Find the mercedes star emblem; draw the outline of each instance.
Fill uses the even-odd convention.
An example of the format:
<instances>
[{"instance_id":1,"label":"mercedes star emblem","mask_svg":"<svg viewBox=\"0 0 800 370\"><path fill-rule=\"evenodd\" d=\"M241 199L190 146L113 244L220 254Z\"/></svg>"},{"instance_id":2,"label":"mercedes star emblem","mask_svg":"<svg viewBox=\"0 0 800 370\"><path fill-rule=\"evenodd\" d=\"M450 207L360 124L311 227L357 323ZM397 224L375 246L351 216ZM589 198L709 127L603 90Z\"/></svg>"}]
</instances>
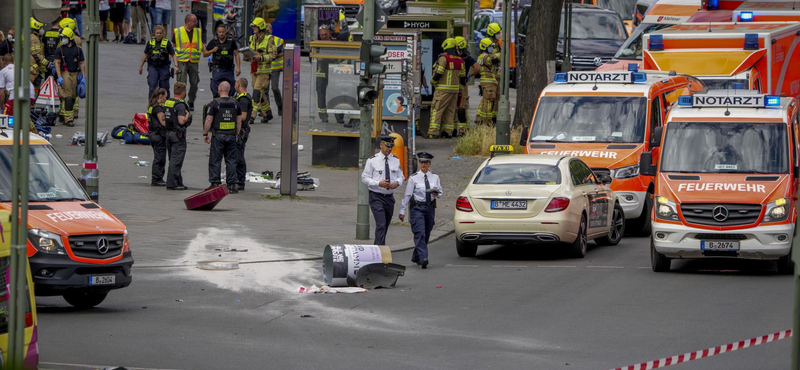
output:
<instances>
[{"instance_id":1,"label":"mercedes star emblem","mask_svg":"<svg viewBox=\"0 0 800 370\"><path fill-rule=\"evenodd\" d=\"M600 66L603 64L603 61L601 57L595 57L593 60L594 64L599 67Z\"/></svg>"},{"instance_id":2,"label":"mercedes star emblem","mask_svg":"<svg viewBox=\"0 0 800 370\"><path fill-rule=\"evenodd\" d=\"M729 212L727 208L723 206L718 206L713 209L712 214L713 219L719 222L723 222L723 221L727 220L728 216L729 216Z\"/></svg>"},{"instance_id":3,"label":"mercedes star emblem","mask_svg":"<svg viewBox=\"0 0 800 370\"><path fill-rule=\"evenodd\" d=\"M509 196L513 193L509 190L507 190L505 194L508 196Z\"/></svg>"},{"instance_id":4,"label":"mercedes star emblem","mask_svg":"<svg viewBox=\"0 0 800 370\"><path fill-rule=\"evenodd\" d=\"M100 254L105 254L108 252L109 248L109 244L108 240L104 237L101 237L96 243L97 249Z\"/></svg>"}]
</instances>

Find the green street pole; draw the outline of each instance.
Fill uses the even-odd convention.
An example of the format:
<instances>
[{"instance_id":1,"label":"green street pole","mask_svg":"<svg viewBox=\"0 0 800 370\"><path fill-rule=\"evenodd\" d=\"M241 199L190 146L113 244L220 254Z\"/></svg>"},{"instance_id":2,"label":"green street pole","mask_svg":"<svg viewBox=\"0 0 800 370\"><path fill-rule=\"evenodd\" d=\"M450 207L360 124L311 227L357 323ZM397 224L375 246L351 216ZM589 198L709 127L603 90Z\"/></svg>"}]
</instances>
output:
<instances>
[{"instance_id":1,"label":"green street pole","mask_svg":"<svg viewBox=\"0 0 800 370\"><path fill-rule=\"evenodd\" d=\"M357 209L356 239L363 240L368 240L370 233L369 208L368 199L368 188L361 180L361 174L362 174L367 160L370 156L371 152L371 133L373 128L371 114L371 106L364 104L360 109L359 161L358 182ZM374 14L375 1L365 1L363 11L364 16L362 48L366 47L374 40ZM372 83L372 79L368 71L365 72L364 82L368 83ZM367 64L370 61L360 61Z\"/></svg>"},{"instance_id":2,"label":"green street pole","mask_svg":"<svg viewBox=\"0 0 800 370\"><path fill-rule=\"evenodd\" d=\"M496 144L501 145L510 145L510 106L509 97L510 55L511 41L510 34L511 20L509 8L504 5L502 33L502 56L501 65L503 65L499 90L500 96L498 100L498 111L496 127Z\"/></svg>"},{"instance_id":3,"label":"green street pole","mask_svg":"<svg viewBox=\"0 0 800 370\"><path fill-rule=\"evenodd\" d=\"M98 1L87 1L88 28L87 49L88 50L85 68L86 76L86 101L87 105L86 120L86 142L82 172L82 179L85 183L85 188L92 200L99 201L99 173L97 155L98 93L99 38L101 27Z\"/></svg>"},{"instance_id":4,"label":"green street pole","mask_svg":"<svg viewBox=\"0 0 800 370\"><path fill-rule=\"evenodd\" d=\"M474 38L474 17L475 7L474 0L465 0L468 5L467 10L467 16L466 20L468 24L468 33L466 38L468 43L468 50L469 54L473 56L477 56L475 43ZM467 82L471 85L475 84L474 83L474 79L471 79Z\"/></svg>"},{"instance_id":5,"label":"green street pole","mask_svg":"<svg viewBox=\"0 0 800 370\"><path fill-rule=\"evenodd\" d=\"M30 38L33 37L30 26L31 8L31 0L15 0L15 27L20 36L16 44L17 48L14 59L15 66L14 113L13 141L12 158L13 162L12 177L12 217L9 295L8 360L7 369L16 369L23 367L24 349L26 274L27 259L26 252L27 242L28 184L29 164L30 84L29 72L31 65L31 45Z\"/></svg>"}]
</instances>

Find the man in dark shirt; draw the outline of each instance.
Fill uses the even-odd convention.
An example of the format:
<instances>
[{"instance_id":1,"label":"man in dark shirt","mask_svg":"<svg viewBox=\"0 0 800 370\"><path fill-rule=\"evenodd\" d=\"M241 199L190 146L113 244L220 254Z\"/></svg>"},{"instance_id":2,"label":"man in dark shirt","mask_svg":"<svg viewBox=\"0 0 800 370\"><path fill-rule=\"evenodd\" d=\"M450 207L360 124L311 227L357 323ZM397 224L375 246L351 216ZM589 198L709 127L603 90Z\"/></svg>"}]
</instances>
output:
<instances>
[{"instance_id":1,"label":"man in dark shirt","mask_svg":"<svg viewBox=\"0 0 800 370\"><path fill-rule=\"evenodd\" d=\"M231 87L228 82L222 81L219 85L218 92L220 97L207 104L203 134L205 143L211 144L209 159L209 175L210 189L220 185L221 162L224 156L226 164L226 183L230 193L239 193L236 187L237 181L238 151L235 138L241 133L242 117L242 111L239 105L229 94ZM209 137L209 132L213 132L213 137Z\"/></svg>"},{"instance_id":2,"label":"man in dark shirt","mask_svg":"<svg viewBox=\"0 0 800 370\"><path fill-rule=\"evenodd\" d=\"M221 81L226 81L233 86L235 78L239 76L241 72L240 67L240 57L238 51L238 45L235 40L229 38L224 25L220 24L216 29L217 36L208 43L203 51L203 57L212 56L212 75L210 87L214 98L219 97L218 92L218 87Z\"/></svg>"},{"instance_id":3,"label":"man in dark shirt","mask_svg":"<svg viewBox=\"0 0 800 370\"><path fill-rule=\"evenodd\" d=\"M247 93L248 81L244 78L239 78L236 82L235 87L236 93L235 97L240 106L242 113L242 125L241 132L237 138L238 157L237 172L237 190L244 190L245 186L245 179L247 172L247 167L245 157L245 149L249 136L251 122L253 118L253 102L252 97Z\"/></svg>"},{"instance_id":4,"label":"man in dark shirt","mask_svg":"<svg viewBox=\"0 0 800 370\"><path fill-rule=\"evenodd\" d=\"M61 30L62 38L62 45L58 49L57 58L55 62L56 71L58 76L57 81L60 87L58 92L61 99L61 108L60 113L63 117L66 125L71 127L74 126L74 109L77 97L77 85L85 80L85 72L84 55L81 48L77 46L74 40L76 36L70 28L65 28ZM79 73L83 74L79 80Z\"/></svg>"}]
</instances>

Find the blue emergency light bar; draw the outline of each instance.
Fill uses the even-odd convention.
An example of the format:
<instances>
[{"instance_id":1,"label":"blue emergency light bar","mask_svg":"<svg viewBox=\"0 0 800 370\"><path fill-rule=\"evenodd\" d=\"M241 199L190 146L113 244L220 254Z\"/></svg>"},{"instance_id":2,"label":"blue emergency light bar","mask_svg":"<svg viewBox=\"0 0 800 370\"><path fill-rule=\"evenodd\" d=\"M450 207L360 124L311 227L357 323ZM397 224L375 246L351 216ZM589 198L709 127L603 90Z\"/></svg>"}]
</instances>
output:
<instances>
[{"instance_id":1,"label":"blue emergency light bar","mask_svg":"<svg viewBox=\"0 0 800 370\"><path fill-rule=\"evenodd\" d=\"M628 63L627 66L627 70L630 72L638 72L638 63Z\"/></svg>"},{"instance_id":2,"label":"blue emergency light bar","mask_svg":"<svg viewBox=\"0 0 800 370\"><path fill-rule=\"evenodd\" d=\"M8 119L8 126L9 128L13 128L14 126L14 118L13 116L9 116Z\"/></svg>"},{"instance_id":3,"label":"blue emergency light bar","mask_svg":"<svg viewBox=\"0 0 800 370\"><path fill-rule=\"evenodd\" d=\"M748 12L750 11L746 12L741 12L739 16L739 20L742 22L748 22L753 20L753 12Z\"/></svg>"},{"instance_id":4,"label":"blue emergency light bar","mask_svg":"<svg viewBox=\"0 0 800 370\"><path fill-rule=\"evenodd\" d=\"M569 83L573 84L578 83L590 83L594 84L601 83L611 83L626 84L640 82L644 82L648 79L646 73L636 72L562 72L554 74L554 82Z\"/></svg>"},{"instance_id":5,"label":"blue emergency light bar","mask_svg":"<svg viewBox=\"0 0 800 370\"><path fill-rule=\"evenodd\" d=\"M679 97L677 102L679 106L696 107L735 107L740 108L747 107L752 108L777 107L781 107L780 96L770 95L720 95L696 94L694 95L684 95Z\"/></svg>"},{"instance_id":6,"label":"blue emergency light bar","mask_svg":"<svg viewBox=\"0 0 800 370\"><path fill-rule=\"evenodd\" d=\"M707 0L706 5L706 10L719 10L719 0Z\"/></svg>"},{"instance_id":7,"label":"blue emergency light bar","mask_svg":"<svg viewBox=\"0 0 800 370\"><path fill-rule=\"evenodd\" d=\"M567 73L563 72L559 73L555 73L555 76L554 81L557 82L567 82L568 78L567 77Z\"/></svg>"},{"instance_id":8,"label":"blue emergency light bar","mask_svg":"<svg viewBox=\"0 0 800 370\"><path fill-rule=\"evenodd\" d=\"M658 51L664 51L663 35L650 35L649 38L649 42L648 46L649 50Z\"/></svg>"},{"instance_id":9,"label":"blue emergency light bar","mask_svg":"<svg viewBox=\"0 0 800 370\"><path fill-rule=\"evenodd\" d=\"M759 49L759 43L758 34L752 33L747 33L746 35L745 33L744 44L744 50L755 50Z\"/></svg>"}]
</instances>

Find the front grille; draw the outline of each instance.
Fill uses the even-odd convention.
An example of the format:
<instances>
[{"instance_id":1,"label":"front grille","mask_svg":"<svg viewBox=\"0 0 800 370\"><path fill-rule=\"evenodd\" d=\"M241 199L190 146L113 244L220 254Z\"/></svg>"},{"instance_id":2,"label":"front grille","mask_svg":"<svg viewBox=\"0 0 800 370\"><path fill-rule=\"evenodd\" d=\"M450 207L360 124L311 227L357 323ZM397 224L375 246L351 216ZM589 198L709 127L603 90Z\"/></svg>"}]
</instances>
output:
<instances>
[{"instance_id":1,"label":"front grille","mask_svg":"<svg viewBox=\"0 0 800 370\"><path fill-rule=\"evenodd\" d=\"M600 58L602 62L598 64L595 61L595 57L572 57L572 66L585 66L598 67L604 63L610 60L612 58Z\"/></svg>"},{"instance_id":2,"label":"front grille","mask_svg":"<svg viewBox=\"0 0 800 370\"><path fill-rule=\"evenodd\" d=\"M610 170L606 168L592 168L593 173L597 175L606 175L610 177Z\"/></svg>"},{"instance_id":3,"label":"front grille","mask_svg":"<svg viewBox=\"0 0 800 370\"><path fill-rule=\"evenodd\" d=\"M720 234L704 233L696 234L695 238L701 240L718 240L733 241L733 240L740 241L748 238L743 234Z\"/></svg>"},{"instance_id":4,"label":"front grille","mask_svg":"<svg viewBox=\"0 0 800 370\"><path fill-rule=\"evenodd\" d=\"M69 243L74 255L85 258L105 259L117 256L121 254L123 246L123 234L111 234L109 235L79 235L69 237ZM98 240L103 236L108 242L108 251L105 253L100 253L97 246Z\"/></svg>"},{"instance_id":5,"label":"front grille","mask_svg":"<svg viewBox=\"0 0 800 370\"><path fill-rule=\"evenodd\" d=\"M779 176L747 176L744 181L754 181L773 182L779 180Z\"/></svg>"},{"instance_id":6,"label":"front grille","mask_svg":"<svg viewBox=\"0 0 800 370\"><path fill-rule=\"evenodd\" d=\"M700 180L700 176L696 175L668 175L669 180Z\"/></svg>"},{"instance_id":7,"label":"front grille","mask_svg":"<svg viewBox=\"0 0 800 370\"><path fill-rule=\"evenodd\" d=\"M359 12L360 10L360 6L358 5L353 5L349 4L351 5L340 5L340 7L342 7L346 17L349 18L355 18Z\"/></svg>"},{"instance_id":8,"label":"front grille","mask_svg":"<svg viewBox=\"0 0 800 370\"><path fill-rule=\"evenodd\" d=\"M762 205L746 204L726 204L704 203L685 203L680 206L684 218L687 222L695 224L713 226L737 226L754 224L758 219L762 210ZM718 222L713 216L714 209L721 206L727 211L728 215L726 219Z\"/></svg>"}]
</instances>

